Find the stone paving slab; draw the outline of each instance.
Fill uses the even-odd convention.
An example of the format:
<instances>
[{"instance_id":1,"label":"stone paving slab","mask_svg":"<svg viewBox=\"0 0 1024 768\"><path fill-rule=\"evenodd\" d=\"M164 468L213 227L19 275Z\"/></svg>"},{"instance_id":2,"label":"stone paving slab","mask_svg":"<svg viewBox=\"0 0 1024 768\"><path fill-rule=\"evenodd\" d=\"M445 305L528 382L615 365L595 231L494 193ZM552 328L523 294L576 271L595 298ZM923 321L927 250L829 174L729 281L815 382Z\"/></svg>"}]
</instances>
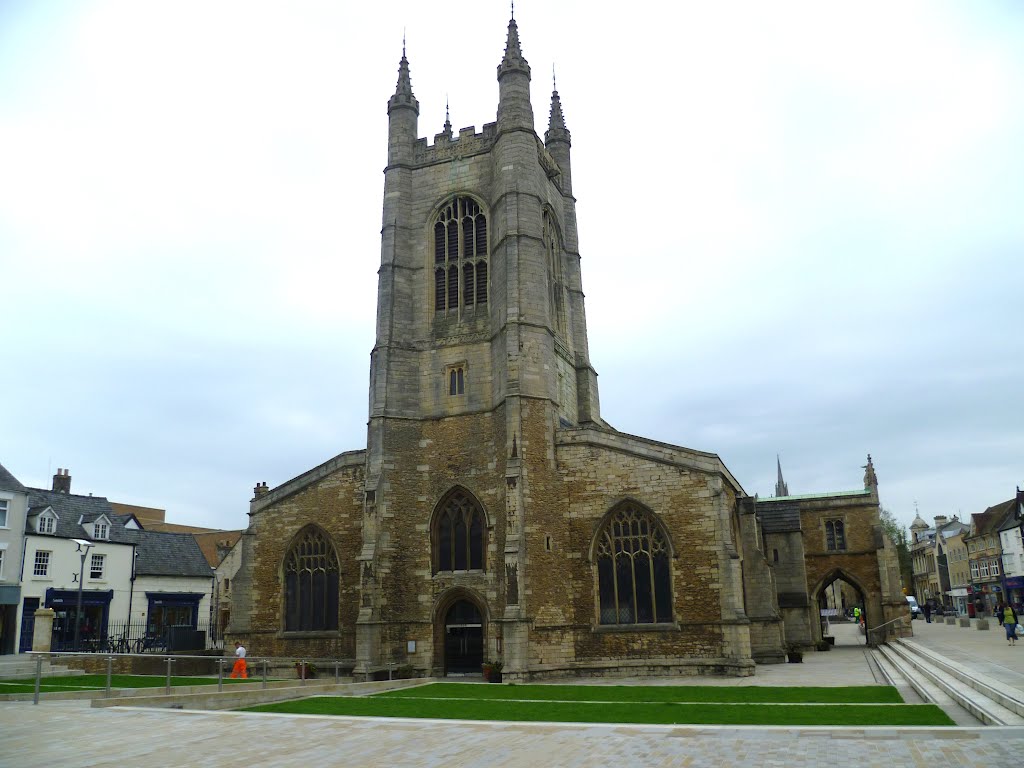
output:
<instances>
[{"instance_id":1,"label":"stone paving slab","mask_svg":"<svg viewBox=\"0 0 1024 768\"><path fill-rule=\"evenodd\" d=\"M803 768L848 764L864 768L994 766L1017 765L1024 750L1024 728L791 728L715 726L631 726L568 724L498 723L334 717L130 708L91 709L79 702L52 702L39 705L0 702L0 767L25 768L48 766L109 766L119 768L157 764L211 768L242 766L351 766L504 768L639 766L773 766ZM618 680L614 683L692 685L851 685L875 683L862 642L854 627L840 625L834 628L838 646L833 652L805 654L805 663L761 666L753 679L685 678ZM914 621L916 641L965 665L984 665L986 674L1023 683L1024 642L1019 650L999 643L992 633Z\"/></svg>"}]
</instances>

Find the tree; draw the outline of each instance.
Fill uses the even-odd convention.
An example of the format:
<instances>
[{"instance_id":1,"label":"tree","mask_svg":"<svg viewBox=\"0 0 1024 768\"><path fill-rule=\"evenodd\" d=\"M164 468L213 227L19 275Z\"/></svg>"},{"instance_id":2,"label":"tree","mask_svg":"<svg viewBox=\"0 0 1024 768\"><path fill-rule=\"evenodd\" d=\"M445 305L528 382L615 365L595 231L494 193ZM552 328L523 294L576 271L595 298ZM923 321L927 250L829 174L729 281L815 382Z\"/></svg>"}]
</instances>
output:
<instances>
[{"instance_id":1,"label":"tree","mask_svg":"<svg viewBox=\"0 0 1024 768\"><path fill-rule=\"evenodd\" d=\"M912 588L912 559L909 542L909 537L905 526L898 522L894 514L885 508L880 508L880 521L885 534L895 547L898 559L902 586L906 588Z\"/></svg>"}]
</instances>

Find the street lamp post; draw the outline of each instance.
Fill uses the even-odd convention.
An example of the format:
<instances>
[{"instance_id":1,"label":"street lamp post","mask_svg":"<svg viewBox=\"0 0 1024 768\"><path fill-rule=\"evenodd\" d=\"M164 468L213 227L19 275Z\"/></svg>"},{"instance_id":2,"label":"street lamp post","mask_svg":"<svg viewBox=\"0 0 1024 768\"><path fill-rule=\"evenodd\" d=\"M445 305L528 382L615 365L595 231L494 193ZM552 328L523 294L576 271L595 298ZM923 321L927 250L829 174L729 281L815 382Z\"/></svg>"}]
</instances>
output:
<instances>
[{"instance_id":1,"label":"street lamp post","mask_svg":"<svg viewBox=\"0 0 1024 768\"><path fill-rule=\"evenodd\" d=\"M84 566L87 555L93 545L89 542L81 539L73 539L80 553L80 566L78 594L75 621L73 647L76 652L80 650L79 645L79 636L83 596L84 574Z\"/></svg>"}]
</instances>

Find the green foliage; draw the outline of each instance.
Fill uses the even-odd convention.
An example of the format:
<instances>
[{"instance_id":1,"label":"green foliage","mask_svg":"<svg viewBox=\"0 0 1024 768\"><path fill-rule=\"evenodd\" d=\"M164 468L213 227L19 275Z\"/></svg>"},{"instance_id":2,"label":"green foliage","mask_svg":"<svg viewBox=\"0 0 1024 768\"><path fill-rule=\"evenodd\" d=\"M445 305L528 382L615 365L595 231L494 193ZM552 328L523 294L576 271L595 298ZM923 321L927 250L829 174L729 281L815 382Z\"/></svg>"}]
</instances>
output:
<instances>
[{"instance_id":1,"label":"green foliage","mask_svg":"<svg viewBox=\"0 0 1024 768\"><path fill-rule=\"evenodd\" d=\"M899 564L902 586L906 588L912 587L912 560L909 537L907 530L902 524L898 522L893 513L885 508L880 508L880 520L884 533L895 546Z\"/></svg>"}]
</instances>

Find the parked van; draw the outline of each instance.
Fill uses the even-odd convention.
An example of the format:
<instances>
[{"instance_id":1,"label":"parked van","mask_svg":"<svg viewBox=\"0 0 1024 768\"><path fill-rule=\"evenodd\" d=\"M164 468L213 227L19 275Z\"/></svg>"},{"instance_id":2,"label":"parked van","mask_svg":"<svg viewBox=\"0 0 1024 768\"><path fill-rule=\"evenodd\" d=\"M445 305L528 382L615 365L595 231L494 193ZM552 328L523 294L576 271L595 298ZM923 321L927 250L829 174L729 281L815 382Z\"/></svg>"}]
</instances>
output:
<instances>
[{"instance_id":1,"label":"parked van","mask_svg":"<svg viewBox=\"0 0 1024 768\"><path fill-rule=\"evenodd\" d=\"M922 611L914 596L907 595L906 598L911 611L911 615L912 619L916 619L922 617Z\"/></svg>"}]
</instances>

